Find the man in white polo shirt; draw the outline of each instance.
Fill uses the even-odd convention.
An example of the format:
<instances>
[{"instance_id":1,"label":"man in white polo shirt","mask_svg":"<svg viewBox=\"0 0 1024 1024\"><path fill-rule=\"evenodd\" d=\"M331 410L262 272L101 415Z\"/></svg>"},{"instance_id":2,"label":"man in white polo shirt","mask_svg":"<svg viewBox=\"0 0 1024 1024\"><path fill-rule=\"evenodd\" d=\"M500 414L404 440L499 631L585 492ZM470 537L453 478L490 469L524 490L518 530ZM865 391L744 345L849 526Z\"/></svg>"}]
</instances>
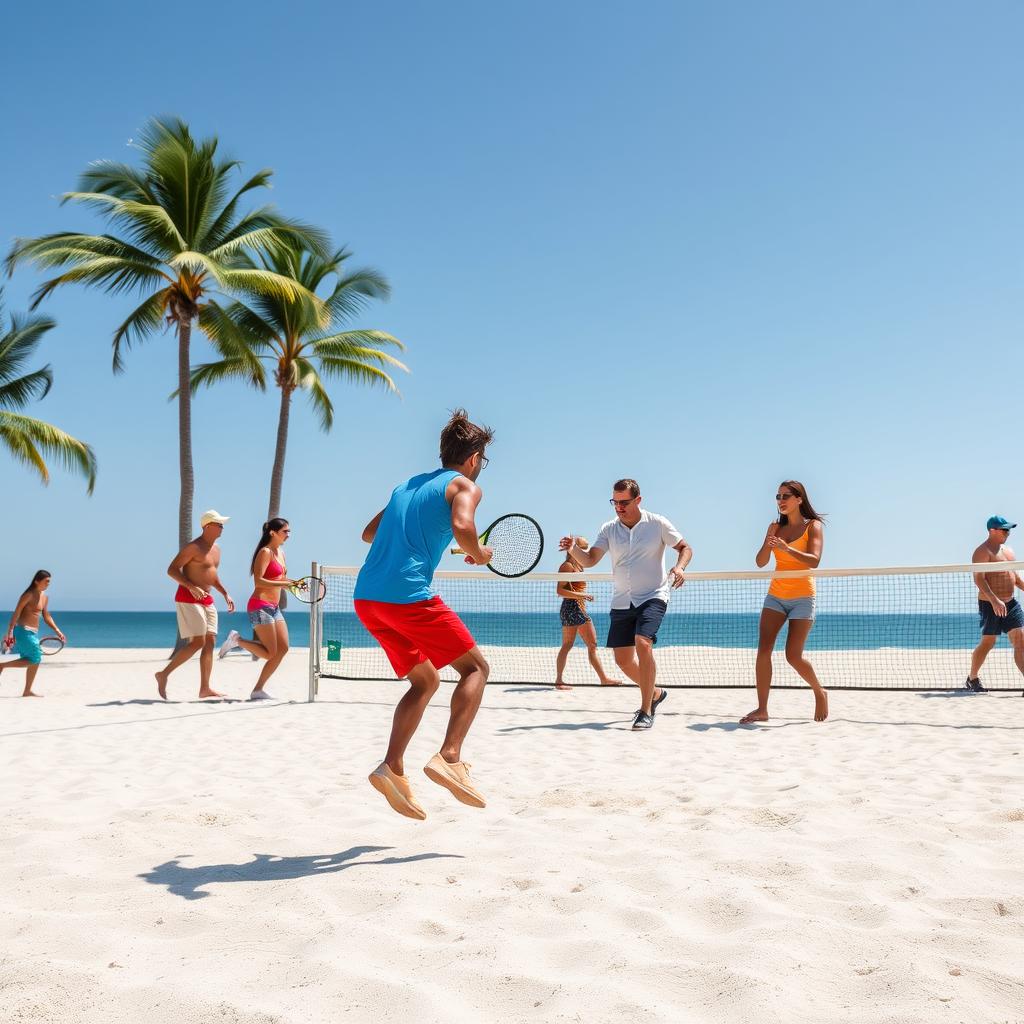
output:
<instances>
[{"instance_id":1,"label":"man in white polo shirt","mask_svg":"<svg viewBox=\"0 0 1024 1024\"><path fill-rule=\"evenodd\" d=\"M604 524L588 551L581 550L575 537L563 537L559 545L585 568L594 567L608 551L612 555L614 581L607 646L613 649L616 665L641 689L642 707L637 711L632 729L637 730L651 729L655 710L667 696L666 690L656 688L656 667L653 651L658 629L666 611L670 587L675 590L685 582L684 571L692 558L692 549L668 519L640 508L640 488L635 480L626 478L614 482L611 502L617 518ZM664 552L673 549L678 557L667 578L664 571Z\"/></svg>"}]
</instances>

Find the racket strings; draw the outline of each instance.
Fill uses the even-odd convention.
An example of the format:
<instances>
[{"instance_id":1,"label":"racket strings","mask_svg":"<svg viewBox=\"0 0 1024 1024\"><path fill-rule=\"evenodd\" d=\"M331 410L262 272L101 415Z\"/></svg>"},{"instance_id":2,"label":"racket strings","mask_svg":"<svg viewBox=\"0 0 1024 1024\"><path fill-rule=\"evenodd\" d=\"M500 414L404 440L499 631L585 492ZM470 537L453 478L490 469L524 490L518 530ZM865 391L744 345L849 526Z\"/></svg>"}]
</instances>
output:
<instances>
[{"instance_id":1,"label":"racket strings","mask_svg":"<svg viewBox=\"0 0 1024 1024\"><path fill-rule=\"evenodd\" d=\"M487 546L492 548L493 556L489 567L495 572L503 575L516 576L525 573L536 565L543 545L542 536L538 527L532 520L522 516L508 516L495 524L489 533L487 539Z\"/></svg>"}]
</instances>

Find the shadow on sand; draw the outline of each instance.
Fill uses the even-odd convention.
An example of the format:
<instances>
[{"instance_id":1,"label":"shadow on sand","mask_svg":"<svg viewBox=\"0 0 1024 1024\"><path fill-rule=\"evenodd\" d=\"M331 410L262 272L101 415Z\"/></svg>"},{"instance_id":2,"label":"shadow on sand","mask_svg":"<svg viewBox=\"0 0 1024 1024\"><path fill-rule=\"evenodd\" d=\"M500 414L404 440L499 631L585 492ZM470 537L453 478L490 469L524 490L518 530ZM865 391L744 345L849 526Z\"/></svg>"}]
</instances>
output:
<instances>
[{"instance_id":1,"label":"shadow on sand","mask_svg":"<svg viewBox=\"0 0 1024 1024\"><path fill-rule=\"evenodd\" d=\"M191 900L202 899L212 894L203 890L204 886L233 882L257 882L291 880L363 866L403 864L435 859L462 859L461 855L451 854L427 853L401 857L385 857L369 860L357 860L364 855L386 851L393 847L375 846L356 846L339 853L296 857L285 857L256 853L252 861L241 864L227 863L223 864L188 866L181 864L187 855L180 856L138 876L151 884L165 886L170 893Z\"/></svg>"}]
</instances>

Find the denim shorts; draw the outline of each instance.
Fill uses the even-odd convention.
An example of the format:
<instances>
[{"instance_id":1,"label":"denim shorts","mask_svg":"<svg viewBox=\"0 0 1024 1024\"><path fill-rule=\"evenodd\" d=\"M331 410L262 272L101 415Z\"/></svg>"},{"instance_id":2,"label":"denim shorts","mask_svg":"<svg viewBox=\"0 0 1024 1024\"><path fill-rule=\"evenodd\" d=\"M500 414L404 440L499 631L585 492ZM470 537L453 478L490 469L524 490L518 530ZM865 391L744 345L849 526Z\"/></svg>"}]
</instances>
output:
<instances>
[{"instance_id":1,"label":"denim shorts","mask_svg":"<svg viewBox=\"0 0 1024 1024\"><path fill-rule=\"evenodd\" d=\"M785 615L787 620L791 619L802 620L815 620L815 599L812 595L793 599L782 599L768 593L765 599L763 608L779 612Z\"/></svg>"},{"instance_id":2,"label":"denim shorts","mask_svg":"<svg viewBox=\"0 0 1024 1024\"><path fill-rule=\"evenodd\" d=\"M249 610L248 614L250 625L254 627L259 626L273 625L276 621L285 621L284 616L278 605L263 605L257 608Z\"/></svg>"}]
</instances>

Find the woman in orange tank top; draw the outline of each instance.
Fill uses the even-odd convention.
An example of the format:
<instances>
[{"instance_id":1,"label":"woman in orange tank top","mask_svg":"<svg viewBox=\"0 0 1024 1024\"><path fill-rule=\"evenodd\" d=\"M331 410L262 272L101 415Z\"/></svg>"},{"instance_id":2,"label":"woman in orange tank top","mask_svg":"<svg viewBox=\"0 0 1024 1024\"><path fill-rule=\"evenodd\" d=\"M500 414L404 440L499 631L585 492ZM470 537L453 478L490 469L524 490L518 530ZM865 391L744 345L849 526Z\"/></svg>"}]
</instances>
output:
<instances>
[{"instance_id":1,"label":"woman in orange tank top","mask_svg":"<svg viewBox=\"0 0 1024 1024\"><path fill-rule=\"evenodd\" d=\"M824 721L828 715L828 698L803 650L814 622L816 588L813 576L773 578L761 612L756 667L756 683L758 707L740 720L741 725L768 721L767 707L772 677L772 655L778 634L787 622L786 659L813 690L815 697L815 721ZM808 499L806 490L799 481L785 480L779 487L776 497L779 517L770 524L755 560L758 567L764 568L773 555L777 572L817 568L821 558L823 542L823 521Z\"/></svg>"}]
</instances>

